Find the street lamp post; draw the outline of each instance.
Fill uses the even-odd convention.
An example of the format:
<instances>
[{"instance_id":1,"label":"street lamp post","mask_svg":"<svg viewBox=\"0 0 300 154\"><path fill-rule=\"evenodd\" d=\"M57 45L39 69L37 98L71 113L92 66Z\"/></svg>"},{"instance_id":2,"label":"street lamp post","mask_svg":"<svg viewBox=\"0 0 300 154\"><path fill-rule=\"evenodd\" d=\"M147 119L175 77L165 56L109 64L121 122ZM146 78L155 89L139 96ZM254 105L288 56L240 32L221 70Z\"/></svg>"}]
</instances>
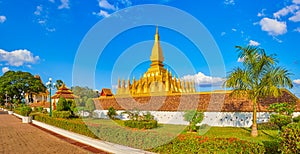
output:
<instances>
[{"instance_id":1,"label":"street lamp post","mask_svg":"<svg viewBox=\"0 0 300 154\"><path fill-rule=\"evenodd\" d=\"M52 117L52 107L51 92L52 88L54 88L55 84L54 82L52 85L52 78L49 78L49 80L46 84L46 85L49 89L49 95L50 107L50 111L49 116Z\"/></svg>"}]
</instances>

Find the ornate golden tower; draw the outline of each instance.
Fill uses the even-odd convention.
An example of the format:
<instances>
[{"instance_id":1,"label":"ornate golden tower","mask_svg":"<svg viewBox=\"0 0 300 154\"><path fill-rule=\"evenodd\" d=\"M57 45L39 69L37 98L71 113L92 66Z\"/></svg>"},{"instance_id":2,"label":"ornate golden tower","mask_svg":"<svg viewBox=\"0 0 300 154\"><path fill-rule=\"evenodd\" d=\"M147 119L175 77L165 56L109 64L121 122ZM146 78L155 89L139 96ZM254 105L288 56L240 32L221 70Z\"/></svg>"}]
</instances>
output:
<instances>
[{"instance_id":1,"label":"ornate golden tower","mask_svg":"<svg viewBox=\"0 0 300 154\"><path fill-rule=\"evenodd\" d=\"M174 76L173 77L171 72L165 69L163 64L164 58L162 49L160 45L160 39L158 29L156 26L156 31L154 39L155 39L150 58L151 62L150 67L143 75L139 80L133 79L131 84L130 80L127 81L127 85L125 85L125 79L122 80L122 86L120 80L118 80L118 87L116 95L142 95L159 94L163 94L168 93L166 94L177 93L191 93L196 92L194 82L182 81Z\"/></svg>"}]
</instances>

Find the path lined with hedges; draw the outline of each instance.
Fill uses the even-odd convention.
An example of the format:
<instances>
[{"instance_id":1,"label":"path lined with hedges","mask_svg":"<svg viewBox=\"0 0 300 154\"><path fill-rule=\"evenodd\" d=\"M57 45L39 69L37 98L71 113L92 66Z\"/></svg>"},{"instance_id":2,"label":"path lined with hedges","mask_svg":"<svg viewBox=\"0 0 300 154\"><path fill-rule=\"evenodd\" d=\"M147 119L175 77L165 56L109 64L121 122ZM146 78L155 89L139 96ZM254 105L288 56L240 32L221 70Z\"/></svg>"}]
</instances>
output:
<instances>
[{"instance_id":1,"label":"path lined with hedges","mask_svg":"<svg viewBox=\"0 0 300 154\"><path fill-rule=\"evenodd\" d=\"M77 146L73 145L47 133L29 124L24 124L18 119L12 115L8 115L5 111L0 111L0 153L24 153L22 154L29 153L62 153L66 154L71 153L81 154L86 153L90 153L90 151L87 151Z\"/></svg>"}]
</instances>

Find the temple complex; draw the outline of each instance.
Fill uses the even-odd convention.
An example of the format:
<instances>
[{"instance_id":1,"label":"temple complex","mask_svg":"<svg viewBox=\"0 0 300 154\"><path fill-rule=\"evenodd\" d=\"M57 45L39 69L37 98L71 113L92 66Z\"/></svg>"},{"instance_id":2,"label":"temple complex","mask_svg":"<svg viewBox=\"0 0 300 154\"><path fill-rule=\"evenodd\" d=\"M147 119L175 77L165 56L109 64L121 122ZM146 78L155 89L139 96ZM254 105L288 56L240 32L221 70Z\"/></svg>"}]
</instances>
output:
<instances>
[{"instance_id":1,"label":"temple complex","mask_svg":"<svg viewBox=\"0 0 300 154\"><path fill-rule=\"evenodd\" d=\"M56 105L60 97L62 97L66 99L67 100L74 100L75 98L79 98L79 96L74 95L74 94L71 90L67 88L65 84L62 84L62 85L56 92L53 96L51 96L52 100L51 102L54 110L56 107Z\"/></svg>"},{"instance_id":2,"label":"temple complex","mask_svg":"<svg viewBox=\"0 0 300 154\"><path fill-rule=\"evenodd\" d=\"M161 94L184 93L196 93L195 85L193 81L184 81L179 79L172 75L171 71L165 69L163 64L164 58L162 49L160 45L160 38L158 30L158 27L156 27L156 32L154 38L154 43L151 54L150 58L151 62L150 68L145 72L141 78L137 80L133 78L132 82L128 79L126 84L124 80L118 80L118 85L116 95L131 95L136 96L144 95Z\"/></svg>"}]
</instances>

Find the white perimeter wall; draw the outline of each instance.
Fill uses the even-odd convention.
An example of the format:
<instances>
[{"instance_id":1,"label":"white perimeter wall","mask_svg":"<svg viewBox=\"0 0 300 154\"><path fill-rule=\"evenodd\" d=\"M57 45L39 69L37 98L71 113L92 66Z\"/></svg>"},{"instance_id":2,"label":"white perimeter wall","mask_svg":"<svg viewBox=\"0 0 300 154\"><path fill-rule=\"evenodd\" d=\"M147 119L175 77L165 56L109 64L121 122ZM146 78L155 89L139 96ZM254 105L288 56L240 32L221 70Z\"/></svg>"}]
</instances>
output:
<instances>
[{"instance_id":1,"label":"white perimeter wall","mask_svg":"<svg viewBox=\"0 0 300 154\"><path fill-rule=\"evenodd\" d=\"M205 117L201 124L207 124L211 126L224 126L243 127L250 127L252 124L252 112L204 112ZM175 124L186 125L189 123L183 120L183 118L184 112L180 112L158 111L149 111L159 123L168 124ZM269 112L258 112L257 115L257 123L261 123L270 121L269 120L270 114ZM94 118L109 118L105 115L107 115L108 110L97 110L93 111L98 115ZM128 120L128 115L124 115L118 117L123 120ZM295 112L293 117L300 115L300 112ZM119 115L125 111L116 111ZM146 113L146 111L142 111L139 113Z\"/></svg>"}]
</instances>

